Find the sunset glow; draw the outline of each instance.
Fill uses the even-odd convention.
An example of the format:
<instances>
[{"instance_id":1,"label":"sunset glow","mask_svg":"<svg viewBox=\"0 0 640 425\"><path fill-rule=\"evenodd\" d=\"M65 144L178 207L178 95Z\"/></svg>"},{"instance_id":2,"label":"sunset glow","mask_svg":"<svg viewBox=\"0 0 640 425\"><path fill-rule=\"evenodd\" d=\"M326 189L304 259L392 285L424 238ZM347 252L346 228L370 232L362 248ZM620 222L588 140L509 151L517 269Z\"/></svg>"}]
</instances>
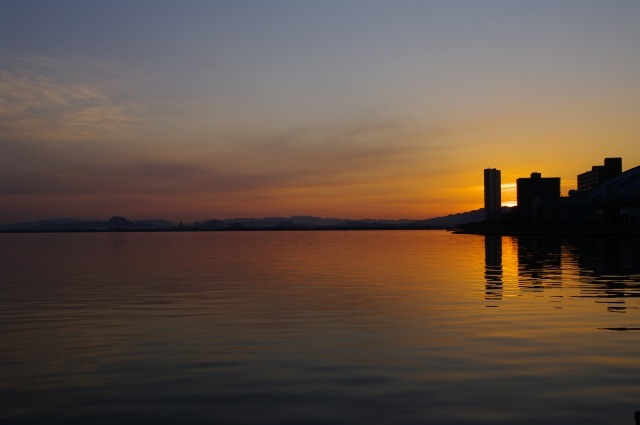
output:
<instances>
[{"instance_id":1,"label":"sunset glow","mask_svg":"<svg viewBox=\"0 0 640 425\"><path fill-rule=\"evenodd\" d=\"M490 167L502 170L503 206L515 205L515 180L534 171L562 179L562 195L575 187L576 176L609 157L623 157L623 170L640 164L640 122L638 115L640 56L640 3L627 1L602 2L564 1L336 1L306 2L279 0L265 2L91 1L64 0L54 2L2 1L0 11L0 223L50 218L107 218L116 214L133 219L156 218L184 221L218 218L305 215L347 218L421 219L482 208L482 169Z\"/></svg>"}]
</instances>

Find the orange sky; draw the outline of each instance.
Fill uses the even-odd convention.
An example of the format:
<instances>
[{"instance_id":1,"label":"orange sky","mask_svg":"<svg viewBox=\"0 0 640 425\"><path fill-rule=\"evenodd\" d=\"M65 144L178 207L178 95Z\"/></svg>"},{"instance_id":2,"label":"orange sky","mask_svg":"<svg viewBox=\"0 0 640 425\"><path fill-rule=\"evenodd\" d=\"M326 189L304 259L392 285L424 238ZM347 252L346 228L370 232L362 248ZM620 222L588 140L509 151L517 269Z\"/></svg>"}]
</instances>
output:
<instances>
[{"instance_id":1,"label":"orange sky","mask_svg":"<svg viewBox=\"0 0 640 425\"><path fill-rule=\"evenodd\" d=\"M633 2L610 3L475 1L445 2L297 2L277 0L263 4L150 2L78 2L34 3L29 0L0 4L0 222L67 217L105 219L118 214L130 219L161 218L184 221L218 218L305 215L345 218L427 218L481 208L483 168L502 169L503 202L514 202L514 181L536 171L547 177L562 177L562 194L575 187L576 175L602 163L605 157L623 157L623 170L640 164L639 75L640 69L640 4Z\"/></svg>"}]
</instances>

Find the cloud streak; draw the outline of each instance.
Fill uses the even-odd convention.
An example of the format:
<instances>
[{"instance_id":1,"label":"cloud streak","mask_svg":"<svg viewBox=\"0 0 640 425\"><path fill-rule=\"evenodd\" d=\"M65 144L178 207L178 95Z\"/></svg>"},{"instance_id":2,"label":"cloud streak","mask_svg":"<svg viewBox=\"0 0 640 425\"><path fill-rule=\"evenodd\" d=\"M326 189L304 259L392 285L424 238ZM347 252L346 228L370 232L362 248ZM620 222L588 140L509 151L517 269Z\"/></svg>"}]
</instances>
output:
<instances>
[{"instance_id":1,"label":"cloud streak","mask_svg":"<svg viewBox=\"0 0 640 425\"><path fill-rule=\"evenodd\" d=\"M436 137L440 130L429 133L408 130L404 123L371 120L332 126L331 132L321 126L303 128L265 136L238 133L234 136L199 144L179 153L175 146L154 150L151 159L147 150L140 154L123 146L100 150L97 146L88 151L79 151L76 146L64 144L38 150L38 142L5 142L3 152L6 163L0 175L0 192L6 195L66 193L116 193L125 191L129 193L207 193L218 196L231 193L258 193L346 188L367 184L384 186L387 176L405 173L410 174L419 167L420 145L427 137ZM398 171L397 163L405 163L404 171ZM30 162L26 170L16 164Z\"/></svg>"},{"instance_id":2,"label":"cloud streak","mask_svg":"<svg viewBox=\"0 0 640 425\"><path fill-rule=\"evenodd\" d=\"M28 71L1 71L0 76L0 130L3 134L3 139L9 139L55 141L73 141L93 139L101 139L114 133L128 130L135 127L143 107L135 104L120 104L113 100L100 88L90 84L81 82L64 82Z\"/></svg>"}]
</instances>

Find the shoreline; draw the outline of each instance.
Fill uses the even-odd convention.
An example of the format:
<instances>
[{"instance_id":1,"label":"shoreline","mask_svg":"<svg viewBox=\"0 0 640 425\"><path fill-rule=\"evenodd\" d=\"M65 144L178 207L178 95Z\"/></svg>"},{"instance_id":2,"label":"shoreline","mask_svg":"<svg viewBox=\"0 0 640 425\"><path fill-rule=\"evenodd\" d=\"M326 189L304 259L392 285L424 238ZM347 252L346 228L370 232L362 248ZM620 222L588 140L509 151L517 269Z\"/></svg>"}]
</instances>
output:
<instances>
[{"instance_id":1,"label":"shoreline","mask_svg":"<svg viewBox=\"0 0 640 425\"><path fill-rule=\"evenodd\" d=\"M310 231L314 232L323 231L416 231L446 231L457 234L496 235L507 236L530 235L587 235L640 236L640 223L614 224L610 223L592 224L524 224L488 223L481 222L459 227L397 226L352 226L300 227L269 227L259 228L241 227L215 228L192 228L188 227L180 228L107 228L67 229L0 229L0 234L67 233L153 233L176 232L302 232Z\"/></svg>"},{"instance_id":2,"label":"shoreline","mask_svg":"<svg viewBox=\"0 0 640 425\"><path fill-rule=\"evenodd\" d=\"M523 224L519 225L513 224L483 224L479 223L476 225L470 225L459 229L455 229L452 233L461 234L500 235L507 236L530 235L620 235L640 236L640 224L636 223L615 224L611 223L591 224Z\"/></svg>"},{"instance_id":3,"label":"shoreline","mask_svg":"<svg viewBox=\"0 0 640 425\"><path fill-rule=\"evenodd\" d=\"M450 228L428 227L384 227L368 226L359 227L338 226L334 227L298 228L233 228L211 229L184 228L154 229L28 229L6 230L0 230L0 234L37 233L140 233L185 232L272 232L311 231L369 231L373 230L380 231L388 231L399 230L403 231L412 230L427 231L431 230L438 231L453 231L454 229Z\"/></svg>"}]
</instances>

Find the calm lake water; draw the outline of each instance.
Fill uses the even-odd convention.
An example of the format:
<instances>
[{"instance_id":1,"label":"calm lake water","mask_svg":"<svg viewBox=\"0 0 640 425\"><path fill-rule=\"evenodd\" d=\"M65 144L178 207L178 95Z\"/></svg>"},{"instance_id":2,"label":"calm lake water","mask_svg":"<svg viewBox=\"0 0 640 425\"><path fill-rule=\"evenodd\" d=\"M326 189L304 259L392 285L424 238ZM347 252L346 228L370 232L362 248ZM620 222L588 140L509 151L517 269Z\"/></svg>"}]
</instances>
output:
<instances>
[{"instance_id":1,"label":"calm lake water","mask_svg":"<svg viewBox=\"0 0 640 425\"><path fill-rule=\"evenodd\" d=\"M10 424L413 424L634 424L633 415L640 403L640 239L585 238L574 240L457 235L438 231L310 231L292 232L0 234L0 422Z\"/></svg>"}]
</instances>

